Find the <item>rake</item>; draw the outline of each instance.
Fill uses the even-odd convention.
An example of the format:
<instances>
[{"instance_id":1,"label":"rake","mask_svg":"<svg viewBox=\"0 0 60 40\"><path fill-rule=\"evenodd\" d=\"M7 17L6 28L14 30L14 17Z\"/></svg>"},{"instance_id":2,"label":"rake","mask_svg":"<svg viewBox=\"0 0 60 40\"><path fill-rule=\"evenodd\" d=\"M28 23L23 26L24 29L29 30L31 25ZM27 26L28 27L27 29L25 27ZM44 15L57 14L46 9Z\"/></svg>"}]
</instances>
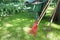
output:
<instances>
[{"instance_id":1,"label":"rake","mask_svg":"<svg viewBox=\"0 0 60 40\"><path fill-rule=\"evenodd\" d=\"M52 1L53 0L48 0L47 4L46 5L42 11L41 15L40 16L34 23L32 26L32 29L30 33L32 33L35 38L37 33L39 23L40 23L47 9L50 5Z\"/></svg>"}]
</instances>

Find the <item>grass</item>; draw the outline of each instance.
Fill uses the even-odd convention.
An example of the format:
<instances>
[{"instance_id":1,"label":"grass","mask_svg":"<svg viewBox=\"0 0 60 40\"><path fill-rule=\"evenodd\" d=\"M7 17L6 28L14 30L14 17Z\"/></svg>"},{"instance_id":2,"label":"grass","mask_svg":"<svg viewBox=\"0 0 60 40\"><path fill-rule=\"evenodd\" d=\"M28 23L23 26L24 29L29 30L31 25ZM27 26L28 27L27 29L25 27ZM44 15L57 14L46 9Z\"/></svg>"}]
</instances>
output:
<instances>
[{"instance_id":1,"label":"grass","mask_svg":"<svg viewBox=\"0 0 60 40\"><path fill-rule=\"evenodd\" d=\"M2 18L0 17L0 40L34 40L33 36L25 33L23 30L24 27L31 27L34 22L36 20L34 16L29 15L26 12L22 12L22 13L15 14L11 16L8 16L8 17L2 17ZM38 32L37 32L36 40L60 40L60 25L57 25L58 24L52 23L52 31L51 32L46 32L45 30L43 30L45 28L45 26L47 26L47 25L50 21L49 21L49 17L50 16L53 9L54 9L54 7L50 7L47 9L48 10L46 13L47 13L45 18L42 19L41 23L39 24L39 26L38 26ZM46 35L46 34L48 34ZM46 36L47 36L47 37Z\"/></svg>"}]
</instances>

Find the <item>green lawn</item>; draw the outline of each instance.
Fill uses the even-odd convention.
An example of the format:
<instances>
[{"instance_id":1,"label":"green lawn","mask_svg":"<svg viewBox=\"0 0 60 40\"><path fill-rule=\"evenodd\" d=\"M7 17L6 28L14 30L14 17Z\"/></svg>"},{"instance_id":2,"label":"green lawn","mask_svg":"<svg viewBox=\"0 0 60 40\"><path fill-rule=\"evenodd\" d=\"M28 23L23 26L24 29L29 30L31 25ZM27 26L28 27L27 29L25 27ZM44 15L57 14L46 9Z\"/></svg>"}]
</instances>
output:
<instances>
[{"instance_id":1,"label":"green lawn","mask_svg":"<svg viewBox=\"0 0 60 40\"><path fill-rule=\"evenodd\" d=\"M11 16L5 17L0 17L0 40L34 40L33 36L29 34L26 34L23 29L25 27L31 27L35 20L36 20L34 16L30 15L26 14L28 13L23 12L21 13L17 13ZM38 32L37 33L36 40L60 40L60 25L53 23L52 24L52 31L51 32L47 32L44 30L46 26L47 29L47 25L49 22L49 15L50 17L52 10L55 8L53 7L49 7L47 12L45 13L47 13L45 19L44 17L38 27ZM47 38L46 36L47 33ZM31 17L30 18L30 16L31 16Z\"/></svg>"}]
</instances>

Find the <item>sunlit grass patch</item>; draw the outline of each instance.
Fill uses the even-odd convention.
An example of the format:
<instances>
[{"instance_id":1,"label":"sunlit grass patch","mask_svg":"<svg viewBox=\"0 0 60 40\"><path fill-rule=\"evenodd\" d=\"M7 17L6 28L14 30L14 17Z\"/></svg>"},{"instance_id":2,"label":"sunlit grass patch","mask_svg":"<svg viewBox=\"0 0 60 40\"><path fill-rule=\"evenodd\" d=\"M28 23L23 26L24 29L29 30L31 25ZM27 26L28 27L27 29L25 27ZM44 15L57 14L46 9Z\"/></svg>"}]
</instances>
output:
<instances>
[{"instance_id":1,"label":"sunlit grass patch","mask_svg":"<svg viewBox=\"0 0 60 40\"><path fill-rule=\"evenodd\" d=\"M48 38L51 40L59 40L57 35L55 33L51 32L47 35L47 39Z\"/></svg>"},{"instance_id":2,"label":"sunlit grass patch","mask_svg":"<svg viewBox=\"0 0 60 40\"><path fill-rule=\"evenodd\" d=\"M53 23L52 26L53 28L60 29L60 25Z\"/></svg>"},{"instance_id":3,"label":"sunlit grass patch","mask_svg":"<svg viewBox=\"0 0 60 40\"><path fill-rule=\"evenodd\" d=\"M7 23L6 23L2 25L6 26L4 27L10 27L14 25Z\"/></svg>"}]
</instances>

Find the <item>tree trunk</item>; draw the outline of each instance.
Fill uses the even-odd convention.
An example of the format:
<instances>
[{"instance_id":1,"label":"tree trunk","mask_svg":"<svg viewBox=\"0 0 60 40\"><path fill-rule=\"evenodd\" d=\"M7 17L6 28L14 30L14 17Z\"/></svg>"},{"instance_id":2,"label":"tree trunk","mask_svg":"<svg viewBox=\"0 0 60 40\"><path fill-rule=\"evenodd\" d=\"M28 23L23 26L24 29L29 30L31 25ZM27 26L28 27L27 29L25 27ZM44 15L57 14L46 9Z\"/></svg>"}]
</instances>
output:
<instances>
[{"instance_id":1,"label":"tree trunk","mask_svg":"<svg viewBox=\"0 0 60 40\"><path fill-rule=\"evenodd\" d=\"M56 11L55 18L54 19L56 23L60 24L60 0L58 6L58 7Z\"/></svg>"}]
</instances>

